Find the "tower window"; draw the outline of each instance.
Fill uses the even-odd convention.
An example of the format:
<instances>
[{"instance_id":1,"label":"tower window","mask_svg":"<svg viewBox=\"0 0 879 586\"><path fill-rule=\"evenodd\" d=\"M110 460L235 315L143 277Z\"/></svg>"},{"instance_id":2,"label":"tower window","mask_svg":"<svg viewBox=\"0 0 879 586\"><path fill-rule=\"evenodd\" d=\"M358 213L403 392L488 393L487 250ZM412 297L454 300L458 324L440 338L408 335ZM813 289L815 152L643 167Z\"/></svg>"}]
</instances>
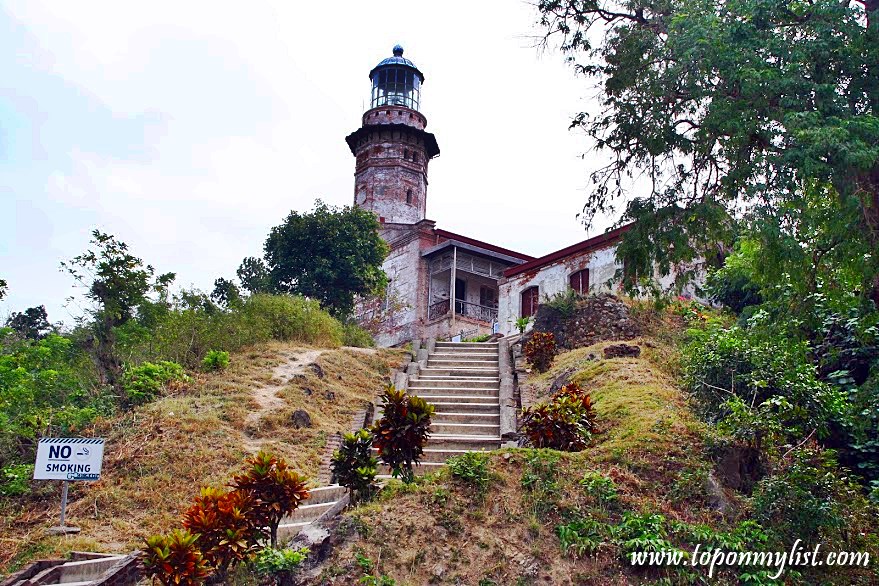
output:
<instances>
[{"instance_id":1,"label":"tower window","mask_svg":"<svg viewBox=\"0 0 879 586\"><path fill-rule=\"evenodd\" d=\"M406 203L411 205L412 203L412 190L410 187L406 192Z\"/></svg>"},{"instance_id":2,"label":"tower window","mask_svg":"<svg viewBox=\"0 0 879 586\"><path fill-rule=\"evenodd\" d=\"M413 162L418 163L419 161L419 156L417 151L415 151L414 153L413 151L412 158Z\"/></svg>"},{"instance_id":3,"label":"tower window","mask_svg":"<svg viewBox=\"0 0 879 586\"><path fill-rule=\"evenodd\" d=\"M404 148L403 155L404 160L408 160L409 158L409 150Z\"/></svg>"}]
</instances>

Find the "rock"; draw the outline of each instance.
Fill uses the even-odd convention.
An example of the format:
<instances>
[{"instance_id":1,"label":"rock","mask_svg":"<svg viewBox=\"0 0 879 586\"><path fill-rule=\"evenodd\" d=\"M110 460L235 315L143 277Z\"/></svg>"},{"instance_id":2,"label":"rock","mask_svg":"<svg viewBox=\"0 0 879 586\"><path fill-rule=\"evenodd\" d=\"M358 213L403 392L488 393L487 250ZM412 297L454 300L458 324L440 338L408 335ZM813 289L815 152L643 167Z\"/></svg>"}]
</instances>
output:
<instances>
[{"instance_id":1,"label":"rock","mask_svg":"<svg viewBox=\"0 0 879 586\"><path fill-rule=\"evenodd\" d=\"M309 367L319 379L323 379L325 376L325 372L319 364L315 363L308 364Z\"/></svg>"},{"instance_id":2,"label":"rock","mask_svg":"<svg viewBox=\"0 0 879 586\"><path fill-rule=\"evenodd\" d=\"M432 570L432 575L440 580L446 571L445 565L441 563L437 563Z\"/></svg>"},{"instance_id":3,"label":"rock","mask_svg":"<svg viewBox=\"0 0 879 586\"><path fill-rule=\"evenodd\" d=\"M723 490L722 486L713 473L709 472L705 482L705 490L709 498L709 506L720 513L721 515L726 516L731 509L731 504Z\"/></svg>"},{"instance_id":4,"label":"rock","mask_svg":"<svg viewBox=\"0 0 879 586\"><path fill-rule=\"evenodd\" d=\"M313 394L313 390L312 389L305 387L307 388L303 388L303 391L306 396L310 396Z\"/></svg>"},{"instance_id":5,"label":"rock","mask_svg":"<svg viewBox=\"0 0 879 586\"><path fill-rule=\"evenodd\" d=\"M605 347L603 352L604 358L629 357L639 357L641 350L639 346L624 344L616 344Z\"/></svg>"},{"instance_id":6,"label":"rock","mask_svg":"<svg viewBox=\"0 0 879 586\"><path fill-rule=\"evenodd\" d=\"M301 409L297 409L291 416L291 423L294 428L308 428L312 427L312 423L311 418L307 411Z\"/></svg>"},{"instance_id":7,"label":"rock","mask_svg":"<svg viewBox=\"0 0 879 586\"><path fill-rule=\"evenodd\" d=\"M729 445L716 450L716 472L719 479L724 485L749 495L753 487L765 474L765 467L759 450L747 446Z\"/></svg>"},{"instance_id":8,"label":"rock","mask_svg":"<svg viewBox=\"0 0 879 586\"><path fill-rule=\"evenodd\" d=\"M324 398L329 401L334 401L335 399L335 393L332 391L326 391L324 394Z\"/></svg>"},{"instance_id":9,"label":"rock","mask_svg":"<svg viewBox=\"0 0 879 586\"><path fill-rule=\"evenodd\" d=\"M572 367L567 369L558 376L556 378L552 383L549 389L549 394L553 394L560 390L564 386L570 381L570 377L576 372L576 368Z\"/></svg>"},{"instance_id":10,"label":"rock","mask_svg":"<svg viewBox=\"0 0 879 586\"><path fill-rule=\"evenodd\" d=\"M505 461L509 461L512 457L512 454L510 453L506 453L502 456Z\"/></svg>"}]
</instances>

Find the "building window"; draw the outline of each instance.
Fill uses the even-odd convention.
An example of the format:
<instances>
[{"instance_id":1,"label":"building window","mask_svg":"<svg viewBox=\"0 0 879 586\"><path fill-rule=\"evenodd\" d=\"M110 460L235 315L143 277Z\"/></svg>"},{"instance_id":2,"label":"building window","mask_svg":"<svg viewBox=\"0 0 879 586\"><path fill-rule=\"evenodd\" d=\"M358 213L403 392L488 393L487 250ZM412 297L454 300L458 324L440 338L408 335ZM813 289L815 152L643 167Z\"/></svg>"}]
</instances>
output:
<instances>
[{"instance_id":1,"label":"building window","mask_svg":"<svg viewBox=\"0 0 879 586\"><path fill-rule=\"evenodd\" d=\"M539 299L539 288L535 286L524 290L521 293L521 306L520 317L532 317L537 311Z\"/></svg>"},{"instance_id":2,"label":"building window","mask_svg":"<svg viewBox=\"0 0 879 586\"><path fill-rule=\"evenodd\" d=\"M404 160L408 160L409 158L409 150L404 148L403 155Z\"/></svg>"},{"instance_id":3,"label":"building window","mask_svg":"<svg viewBox=\"0 0 879 586\"><path fill-rule=\"evenodd\" d=\"M589 290L589 269L583 269L570 275L569 280L570 288L582 295L587 295Z\"/></svg>"},{"instance_id":4,"label":"building window","mask_svg":"<svg viewBox=\"0 0 879 586\"><path fill-rule=\"evenodd\" d=\"M418 163L419 161L419 155L417 151L415 151L414 153L413 151L412 158L413 162Z\"/></svg>"},{"instance_id":5,"label":"building window","mask_svg":"<svg viewBox=\"0 0 879 586\"><path fill-rule=\"evenodd\" d=\"M411 188L406 190L406 203L411 205L412 203L412 190Z\"/></svg>"}]
</instances>

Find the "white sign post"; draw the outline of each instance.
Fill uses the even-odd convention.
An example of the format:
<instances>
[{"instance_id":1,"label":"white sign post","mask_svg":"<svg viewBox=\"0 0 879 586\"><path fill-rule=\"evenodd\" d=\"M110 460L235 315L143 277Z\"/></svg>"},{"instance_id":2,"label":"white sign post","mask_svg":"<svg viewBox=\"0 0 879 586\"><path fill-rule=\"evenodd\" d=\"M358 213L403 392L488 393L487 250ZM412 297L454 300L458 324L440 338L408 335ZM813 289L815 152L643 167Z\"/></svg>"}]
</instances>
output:
<instances>
[{"instance_id":1,"label":"white sign post","mask_svg":"<svg viewBox=\"0 0 879 586\"><path fill-rule=\"evenodd\" d=\"M38 445L34 474L35 480L59 480L63 481L60 525L51 529L50 532L63 534L79 532L79 528L65 526L69 481L97 481L100 477L105 440L101 438L41 438Z\"/></svg>"}]
</instances>

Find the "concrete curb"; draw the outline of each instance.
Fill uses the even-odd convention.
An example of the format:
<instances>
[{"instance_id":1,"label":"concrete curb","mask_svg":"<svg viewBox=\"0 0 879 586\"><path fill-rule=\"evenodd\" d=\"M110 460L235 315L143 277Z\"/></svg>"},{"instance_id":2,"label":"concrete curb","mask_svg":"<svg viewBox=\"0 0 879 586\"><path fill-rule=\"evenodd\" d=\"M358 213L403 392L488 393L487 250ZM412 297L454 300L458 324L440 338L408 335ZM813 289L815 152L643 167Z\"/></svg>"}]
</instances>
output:
<instances>
[{"instance_id":1,"label":"concrete curb","mask_svg":"<svg viewBox=\"0 0 879 586\"><path fill-rule=\"evenodd\" d=\"M499 347L499 369L500 385L499 392L500 414L500 435L502 439L510 441L515 440L517 436L515 390L514 371L509 340L502 338L498 341Z\"/></svg>"}]
</instances>

